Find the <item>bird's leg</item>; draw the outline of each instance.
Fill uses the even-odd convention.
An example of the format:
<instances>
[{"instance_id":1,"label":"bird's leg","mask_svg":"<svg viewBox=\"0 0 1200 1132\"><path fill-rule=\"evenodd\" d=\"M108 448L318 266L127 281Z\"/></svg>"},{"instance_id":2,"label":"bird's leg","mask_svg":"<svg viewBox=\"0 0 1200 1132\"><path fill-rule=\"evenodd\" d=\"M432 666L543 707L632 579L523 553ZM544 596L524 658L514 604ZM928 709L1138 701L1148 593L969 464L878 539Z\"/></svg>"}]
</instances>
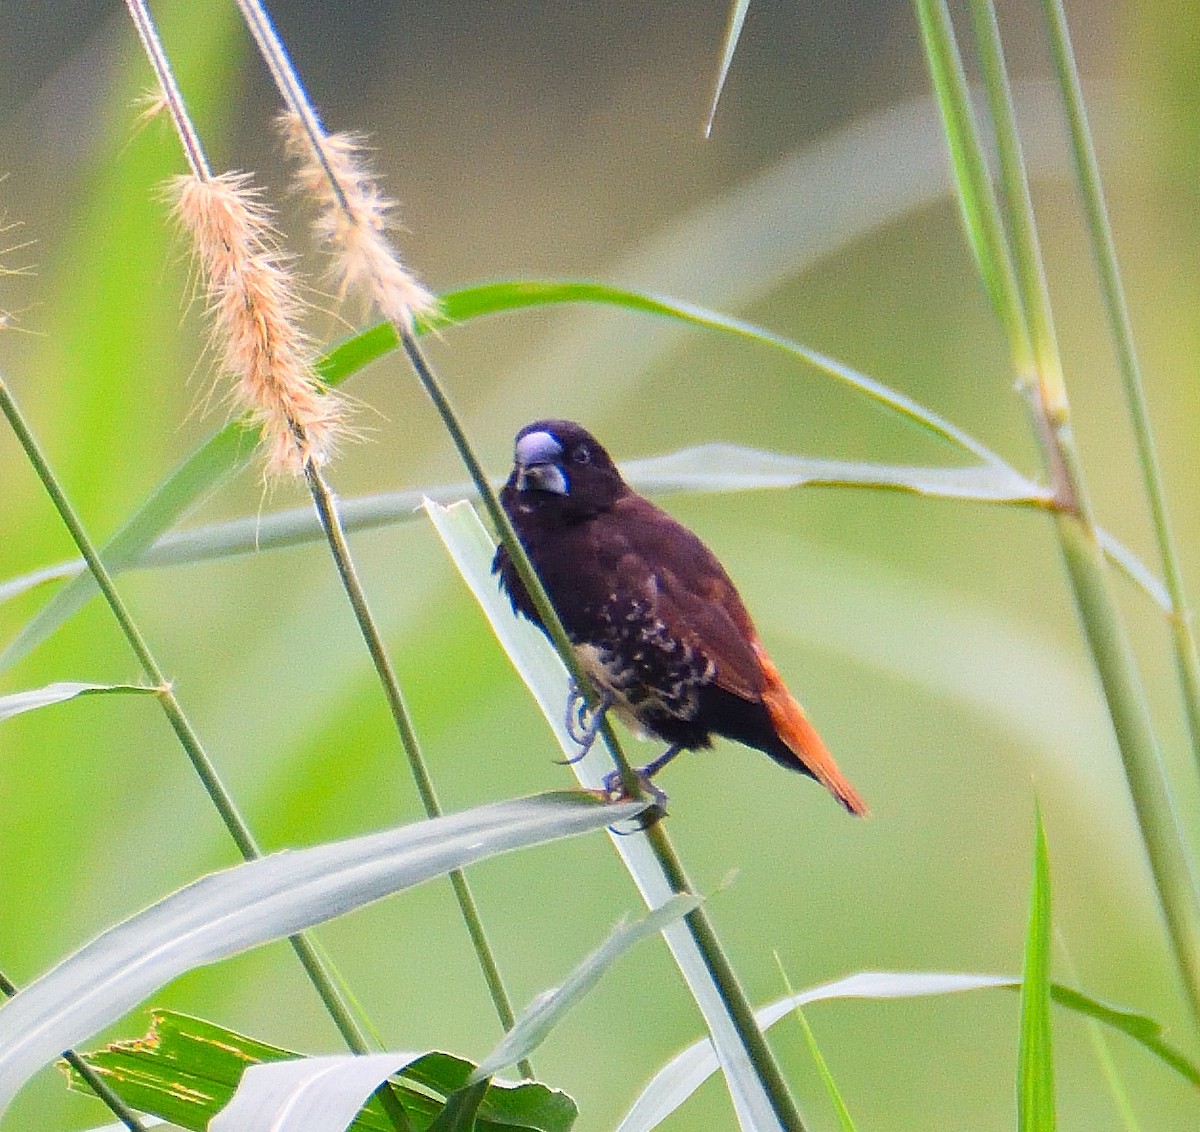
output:
<instances>
[{"instance_id":1,"label":"bird's leg","mask_svg":"<svg viewBox=\"0 0 1200 1132\"><path fill-rule=\"evenodd\" d=\"M613 832L641 832L666 816L667 794L652 781L652 777L660 771L685 748L680 743L671 746L660 756L640 768L632 768L641 788L652 800L652 805L635 819L635 826L633 830ZM615 770L605 776L602 786L606 798L611 801L623 800L630 796L620 770Z\"/></svg>"},{"instance_id":2,"label":"bird's leg","mask_svg":"<svg viewBox=\"0 0 1200 1132\"><path fill-rule=\"evenodd\" d=\"M575 755L559 761L561 765L569 765L581 761L593 746L602 724L604 716L612 701L612 695L605 690L595 706L590 706L578 683L572 679L570 684L565 715L565 728L570 738L581 747Z\"/></svg>"}]
</instances>

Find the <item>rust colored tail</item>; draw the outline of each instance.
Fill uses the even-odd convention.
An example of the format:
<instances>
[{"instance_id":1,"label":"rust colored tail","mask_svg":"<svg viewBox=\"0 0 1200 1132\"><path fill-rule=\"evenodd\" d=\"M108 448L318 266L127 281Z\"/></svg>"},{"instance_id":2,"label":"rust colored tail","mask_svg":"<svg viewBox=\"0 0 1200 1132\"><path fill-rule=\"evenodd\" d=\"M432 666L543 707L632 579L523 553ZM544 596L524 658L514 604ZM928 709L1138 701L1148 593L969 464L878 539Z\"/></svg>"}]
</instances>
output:
<instances>
[{"instance_id":1,"label":"rust colored tail","mask_svg":"<svg viewBox=\"0 0 1200 1132\"><path fill-rule=\"evenodd\" d=\"M846 810L855 815L867 815L868 807L838 768L832 756L802 709L787 689L778 671L759 642L755 641L753 645L766 682L761 697L779 737L813 777L830 791Z\"/></svg>"}]
</instances>

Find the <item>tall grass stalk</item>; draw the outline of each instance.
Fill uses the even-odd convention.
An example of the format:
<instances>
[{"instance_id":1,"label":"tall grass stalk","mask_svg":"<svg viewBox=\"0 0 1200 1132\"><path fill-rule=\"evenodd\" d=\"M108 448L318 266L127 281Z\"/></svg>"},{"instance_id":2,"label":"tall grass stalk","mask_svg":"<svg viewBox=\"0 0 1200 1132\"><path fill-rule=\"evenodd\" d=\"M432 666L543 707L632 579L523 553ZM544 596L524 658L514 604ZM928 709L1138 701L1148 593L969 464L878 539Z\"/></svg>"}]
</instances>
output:
<instances>
[{"instance_id":1,"label":"tall grass stalk","mask_svg":"<svg viewBox=\"0 0 1200 1132\"><path fill-rule=\"evenodd\" d=\"M243 858L249 860L263 856L258 844L206 751L165 675L119 592L76 511L72 506L5 382L0 378L0 408L85 561L148 681L161 690L157 697L172 728ZM339 993L324 957L308 937L300 933L289 941L348 1046L365 1051L370 1046L352 1010Z\"/></svg>"},{"instance_id":2,"label":"tall grass stalk","mask_svg":"<svg viewBox=\"0 0 1200 1132\"><path fill-rule=\"evenodd\" d=\"M1145 849L1194 1021L1200 1025L1200 901L1134 656L1111 594L1073 433L1027 179L1016 130L1011 97L994 9L988 0L971 0L971 14L1000 161L1000 180L1008 207L1011 235L989 250L1017 267L998 270L1001 277L1014 280L1017 293L1001 296L1005 309L1023 312L1023 337L1031 345L1035 380L1022 385L1055 495L1054 523L1081 623L1104 692ZM933 73L945 72L947 55L958 56L945 0L916 0ZM970 148L963 161L975 171L976 182L986 179L987 162L973 129L966 144L953 119L944 119L952 150ZM978 206L996 213L988 226L1006 232L993 193L979 195L958 176L959 197L971 196ZM957 103L970 106L962 65L953 69ZM1027 356L1019 345L1012 357L1019 374ZM997 276L995 267L984 278Z\"/></svg>"},{"instance_id":3,"label":"tall grass stalk","mask_svg":"<svg viewBox=\"0 0 1200 1132\"><path fill-rule=\"evenodd\" d=\"M1161 470L1144 391L1144 386L1106 205L1100 172L1088 120L1062 0L1042 0L1058 84L1062 95L1071 139L1072 154L1088 231L1131 423L1166 588L1172 604L1168 616L1196 766L1200 772L1200 662L1165 496Z\"/></svg>"},{"instance_id":4,"label":"tall grass stalk","mask_svg":"<svg viewBox=\"0 0 1200 1132\"><path fill-rule=\"evenodd\" d=\"M303 137L316 151L315 162L329 181L328 204L341 212L344 223L324 221L322 231L345 239L358 232L359 246L370 249L369 261L342 260L356 265L356 277L393 326L417 378L432 401L472 479L492 523L509 552L561 658L581 689L596 697L559 620L467 436L464 427L441 382L416 339L414 310L392 292L384 273L390 274L391 256L376 257L377 240L362 237L363 215L354 207L355 191L340 174L346 163L338 160L283 46L259 0L238 0L292 116L303 125ZM802 1132L803 1123L780 1067L755 1020L751 1006L702 906L687 915L685 922L707 966L777 1120L788 1132ZM667 882L676 893L693 893L681 861L660 823L647 832ZM630 797L644 797L644 792L610 725L604 720L601 732ZM351 272L344 272L343 284L351 283Z\"/></svg>"}]
</instances>

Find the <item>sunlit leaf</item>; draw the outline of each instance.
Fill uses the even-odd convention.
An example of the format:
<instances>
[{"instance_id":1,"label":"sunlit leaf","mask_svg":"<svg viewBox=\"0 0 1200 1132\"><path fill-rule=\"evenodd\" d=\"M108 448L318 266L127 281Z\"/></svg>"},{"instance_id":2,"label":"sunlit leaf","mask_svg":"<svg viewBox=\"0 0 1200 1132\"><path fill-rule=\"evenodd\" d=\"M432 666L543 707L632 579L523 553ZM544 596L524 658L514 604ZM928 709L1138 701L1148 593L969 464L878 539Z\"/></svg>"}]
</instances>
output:
<instances>
[{"instance_id":1,"label":"sunlit leaf","mask_svg":"<svg viewBox=\"0 0 1200 1132\"><path fill-rule=\"evenodd\" d=\"M343 914L384 896L491 855L603 827L639 813L642 803L600 804L591 795L559 793L503 802L346 841L270 855L200 879L100 935L0 1006L0 1113L27 1079L62 1050L76 1045L127 1012L149 994L182 973Z\"/></svg>"}]
</instances>

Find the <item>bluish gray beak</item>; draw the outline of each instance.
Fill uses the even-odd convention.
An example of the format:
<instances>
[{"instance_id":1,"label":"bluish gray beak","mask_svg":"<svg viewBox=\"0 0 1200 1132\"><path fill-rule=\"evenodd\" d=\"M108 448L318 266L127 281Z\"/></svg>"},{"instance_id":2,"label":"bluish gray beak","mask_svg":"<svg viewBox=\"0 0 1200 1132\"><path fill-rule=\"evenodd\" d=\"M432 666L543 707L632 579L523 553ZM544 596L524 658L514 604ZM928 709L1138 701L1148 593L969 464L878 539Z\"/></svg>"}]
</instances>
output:
<instances>
[{"instance_id":1,"label":"bluish gray beak","mask_svg":"<svg viewBox=\"0 0 1200 1132\"><path fill-rule=\"evenodd\" d=\"M563 447L551 433L543 431L537 431L525 435L517 441L515 452L518 473L517 478L518 491L539 490L562 495L568 494L569 488L567 478L559 462L563 454Z\"/></svg>"}]
</instances>

